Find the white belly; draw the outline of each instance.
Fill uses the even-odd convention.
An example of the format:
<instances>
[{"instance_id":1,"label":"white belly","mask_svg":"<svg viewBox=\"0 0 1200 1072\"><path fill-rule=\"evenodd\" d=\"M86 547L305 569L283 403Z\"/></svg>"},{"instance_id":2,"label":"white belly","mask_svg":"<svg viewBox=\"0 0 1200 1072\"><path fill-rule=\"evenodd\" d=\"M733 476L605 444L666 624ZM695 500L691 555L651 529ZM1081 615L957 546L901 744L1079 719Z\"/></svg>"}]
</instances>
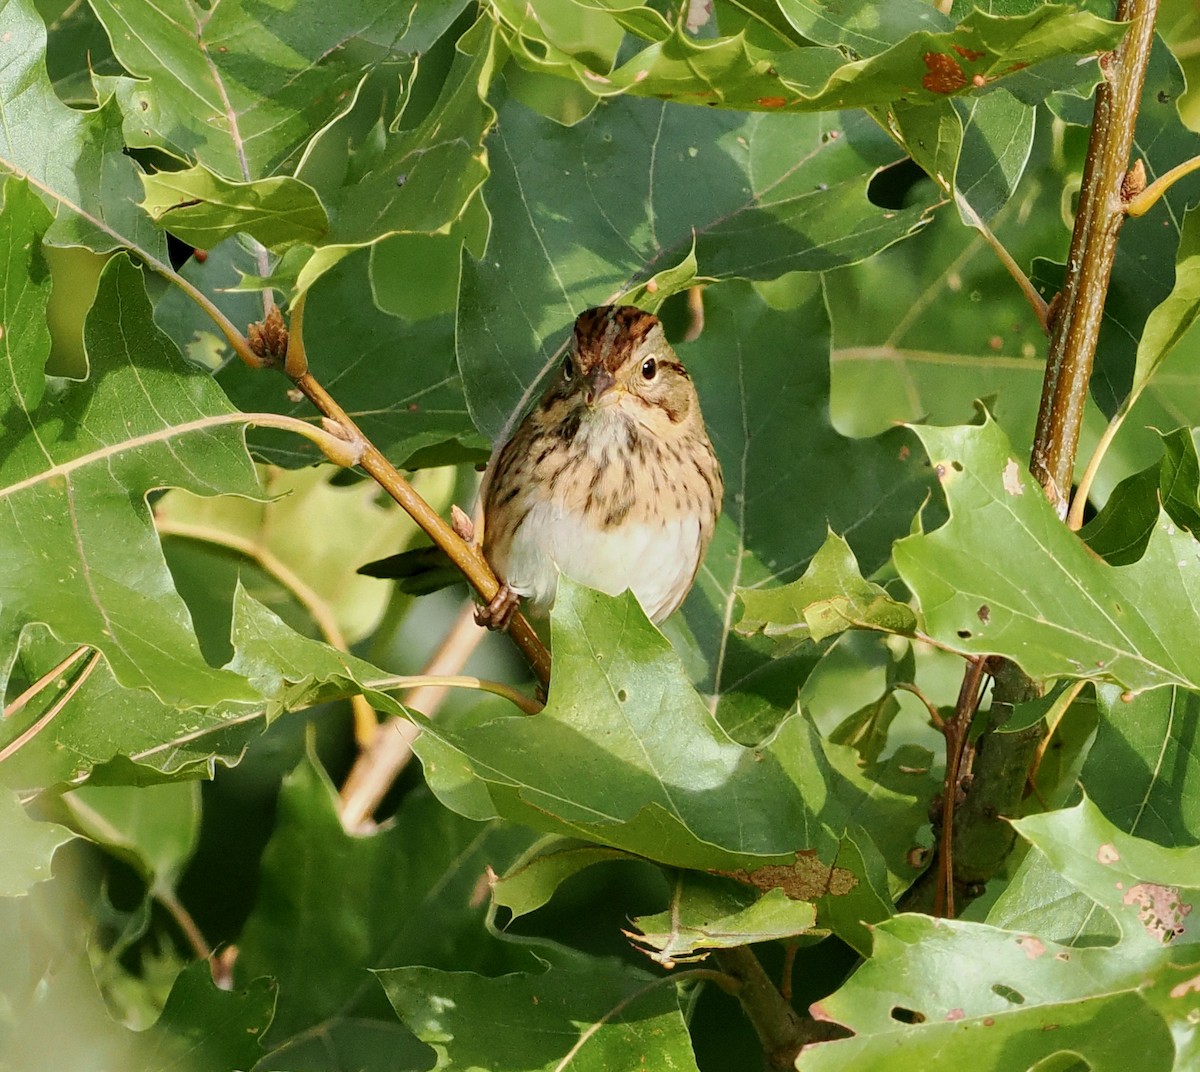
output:
<instances>
[{"instance_id":1,"label":"white belly","mask_svg":"<svg viewBox=\"0 0 1200 1072\"><path fill-rule=\"evenodd\" d=\"M675 609L695 572L700 550L700 524L694 516L656 524L628 523L604 531L563 514L554 504L540 503L533 507L513 537L504 571L509 586L541 611L552 604L560 572L589 587L614 596L630 588L651 620L659 621Z\"/></svg>"}]
</instances>

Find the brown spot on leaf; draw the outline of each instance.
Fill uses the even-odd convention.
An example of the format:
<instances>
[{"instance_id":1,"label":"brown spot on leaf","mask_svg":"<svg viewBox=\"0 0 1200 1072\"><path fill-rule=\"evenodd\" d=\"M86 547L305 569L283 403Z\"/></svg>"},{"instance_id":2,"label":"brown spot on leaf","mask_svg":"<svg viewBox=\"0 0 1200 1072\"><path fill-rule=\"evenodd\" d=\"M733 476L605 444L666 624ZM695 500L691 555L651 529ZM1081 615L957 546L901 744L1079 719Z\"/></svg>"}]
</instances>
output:
<instances>
[{"instance_id":1,"label":"brown spot on leaf","mask_svg":"<svg viewBox=\"0 0 1200 1072\"><path fill-rule=\"evenodd\" d=\"M1010 458L1006 464L1002 476L1002 482L1005 492L1010 495L1018 496L1022 495L1024 489L1020 477L1021 467L1015 459Z\"/></svg>"},{"instance_id":2,"label":"brown spot on leaf","mask_svg":"<svg viewBox=\"0 0 1200 1072\"><path fill-rule=\"evenodd\" d=\"M965 1011L961 1008L955 1008L947 1011L945 1018L948 1021L957 1021L965 1018Z\"/></svg>"},{"instance_id":3,"label":"brown spot on leaf","mask_svg":"<svg viewBox=\"0 0 1200 1072\"><path fill-rule=\"evenodd\" d=\"M1188 993L1193 992L1200 993L1200 975L1197 975L1173 987L1170 992L1170 997L1176 999L1185 997Z\"/></svg>"},{"instance_id":4,"label":"brown spot on leaf","mask_svg":"<svg viewBox=\"0 0 1200 1072\"><path fill-rule=\"evenodd\" d=\"M758 98L756 103L762 107L767 108L783 108L787 103L787 99L783 97L775 96Z\"/></svg>"},{"instance_id":5,"label":"brown spot on leaf","mask_svg":"<svg viewBox=\"0 0 1200 1072\"><path fill-rule=\"evenodd\" d=\"M990 620L990 607L986 604L982 604L977 611L977 615L981 623L987 624Z\"/></svg>"},{"instance_id":6,"label":"brown spot on leaf","mask_svg":"<svg viewBox=\"0 0 1200 1072\"><path fill-rule=\"evenodd\" d=\"M971 49L960 45L953 45L953 50L966 60L970 62L973 62L985 56L986 52Z\"/></svg>"},{"instance_id":7,"label":"brown spot on leaf","mask_svg":"<svg viewBox=\"0 0 1200 1072\"><path fill-rule=\"evenodd\" d=\"M807 901L827 895L844 896L854 889L858 881L849 869L824 864L813 849L797 852L794 864L780 865L768 865L749 871L742 869L714 872L751 886L765 893L776 888L781 889L789 899Z\"/></svg>"},{"instance_id":8,"label":"brown spot on leaf","mask_svg":"<svg viewBox=\"0 0 1200 1072\"><path fill-rule=\"evenodd\" d=\"M961 89L968 83L961 66L952 56L943 53L931 52L922 56L928 72L922 79L922 84L928 91L949 94Z\"/></svg>"},{"instance_id":9,"label":"brown spot on leaf","mask_svg":"<svg viewBox=\"0 0 1200 1072\"><path fill-rule=\"evenodd\" d=\"M1110 844L1100 845L1097 855L1098 862L1106 865L1114 863L1120 860L1120 856L1114 845Z\"/></svg>"},{"instance_id":10,"label":"brown spot on leaf","mask_svg":"<svg viewBox=\"0 0 1200 1072\"><path fill-rule=\"evenodd\" d=\"M975 74L971 80L972 84L977 88L981 88L987 84L987 78L982 74Z\"/></svg>"},{"instance_id":11,"label":"brown spot on leaf","mask_svg":"<svg viewBox=\"0 0 1200 1072\"><path fill-rule=\"evenodd\" d=\"M1124 895L1123 904L1138 906L1138 917L1149 935L1166 945L1184 932L1184 919L1192 911L1192 905L1181 901L1178 887L1149 883L1140 883L1131 887Z\"/></svg>"},{"instance_id":12,"label":"brown spot on leaf","mask_svg":"<svg viewBox=\"0 0 1200 1072\"><path fill-rule=\"evenodd\" d=\"M1045 954L1046 950L1044 943L1034 936L1025 936L1017 940L1017 944L1022 948L1029 959L1034 960Z\"/></svg>"}]
</instances>

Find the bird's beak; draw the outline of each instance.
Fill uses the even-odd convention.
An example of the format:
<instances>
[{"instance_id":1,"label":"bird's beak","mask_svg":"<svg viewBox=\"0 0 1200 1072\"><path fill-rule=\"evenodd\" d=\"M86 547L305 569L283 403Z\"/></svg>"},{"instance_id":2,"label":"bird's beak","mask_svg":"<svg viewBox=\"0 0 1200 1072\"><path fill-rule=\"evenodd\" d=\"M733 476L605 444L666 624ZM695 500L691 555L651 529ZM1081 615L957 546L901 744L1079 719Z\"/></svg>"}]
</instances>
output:
<instances>
[{"instance_id":1,"label":"bird's beak","mask_svg":"<svg viewBox=\"0 0 1200 1072\"><path fill-rule=\"evenodd\" d=\"M618 392L613 389L616 383L614 376L602 367L597 367L588 377L588 387L585 398L588 405L594 408L614 403L618 400Z\"/></svg>"}]
</instances>

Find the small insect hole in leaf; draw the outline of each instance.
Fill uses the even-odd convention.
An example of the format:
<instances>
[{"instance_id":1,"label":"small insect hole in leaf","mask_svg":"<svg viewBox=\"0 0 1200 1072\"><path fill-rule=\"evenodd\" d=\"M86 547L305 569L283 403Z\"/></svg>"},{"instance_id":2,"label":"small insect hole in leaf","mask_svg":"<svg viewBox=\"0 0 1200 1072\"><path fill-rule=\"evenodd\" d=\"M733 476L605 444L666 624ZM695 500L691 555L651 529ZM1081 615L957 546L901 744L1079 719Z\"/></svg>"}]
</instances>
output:
<instances>
[{"instance_id":1,"label":"small insect hole in leaf","mask_svg":"<svg viewBox=\"0 0 1200 1072\"><path fill-rule=\"evenodd\" d=\"M625 689L620 689L617 693L617 697L618 701L622 703L626 702L628 697Z\"/></svg>"},{"instance_id":2,"label":"small insect hole in leaf","mask_svg":"<svg viewBox=\"0 0 1200 1072\"><path fill-rule=\"evenodd\" d=\"M968 639L973 635L970 631L965 629L961 629L957 631L957 636L962 639Z\"/></svg>"},{"instance_id":3,"label":"small insect hole in leaf","mask_svg":"<svg viewBox=\"0 0 1200 1072\"><path fill-rule=\"evenodd\" d=\"M961 462L956 460L951 462L952 469L956 472L963 472L963 466Z\"/></svg>"},{"instance_id":4,"label":"small insect hole in leaf","mask_svg":"<svg viewBox=\"0 0 1200 1072\"><path fill-rule=\"evenodd\" d=\"M998 983L993 985L991 988L996 995L1013 1004L1020 1005L1025 1003L1025 996L1013 988L1006 985Z\"/></svg>"},{"instance_id":5,"label":"small insect hole in leaf","mask_svg":"<svg viewBox=\"0 0 1200 1072\"><path fill-rule=\"evenodd\" d=\"M921 1012L899 1006L894 1006L890 1011L890 1017L900 1023L911 1024L917 1024L925 1022L926 1018Z\"/></svg>"}]
</instances>

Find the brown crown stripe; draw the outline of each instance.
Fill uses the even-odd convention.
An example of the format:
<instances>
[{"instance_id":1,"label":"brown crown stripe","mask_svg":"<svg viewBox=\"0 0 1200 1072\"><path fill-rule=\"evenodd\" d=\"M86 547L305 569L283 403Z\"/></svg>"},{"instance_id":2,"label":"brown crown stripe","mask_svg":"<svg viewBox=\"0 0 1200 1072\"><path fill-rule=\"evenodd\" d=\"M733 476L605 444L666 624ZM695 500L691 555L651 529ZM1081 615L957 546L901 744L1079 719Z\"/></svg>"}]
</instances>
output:
<instances>
[{"instance_id":1,"label":"brown crown stripe","mask_svg":"<svg viewBox=\"0 0 1200 1072\"><path fill-rule=\"evenodd\" d=\"M659 324L658 318L634 306L602 306L585 311L576 319L574 331L575 348L585 372L601 364L610 372L615 373L629 356Z\"/></svg>"}]
</instances>

